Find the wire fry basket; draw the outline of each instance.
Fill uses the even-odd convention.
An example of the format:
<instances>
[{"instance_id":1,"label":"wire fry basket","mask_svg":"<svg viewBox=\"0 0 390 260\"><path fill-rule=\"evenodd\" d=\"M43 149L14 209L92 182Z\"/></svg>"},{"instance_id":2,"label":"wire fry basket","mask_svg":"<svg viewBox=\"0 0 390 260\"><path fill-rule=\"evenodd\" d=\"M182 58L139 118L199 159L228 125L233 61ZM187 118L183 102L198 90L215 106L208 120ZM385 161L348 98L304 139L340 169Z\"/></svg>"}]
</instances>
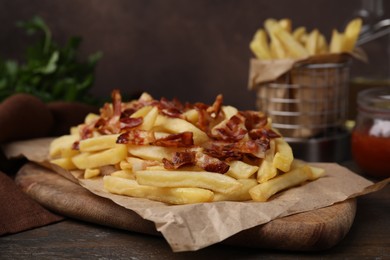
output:
<instances>
[{"instance_id":1,"label":"wire fry basket","mask_svg":"<svg viewBox=\"0 0 390 260\"><path fill-rule=\"evenodd\" d=\"M293 140L305 140L309 138L322 138L337 135L343 127L346 121L348 104L347 105L350 62L342 62L344 63L303 64L295 66L288 72L274 81L260 86L257 90L257 101L256 105L259 110L265 112L272 120L273 126L280 131L283 136Z\"/></svg>"}]
</instances>

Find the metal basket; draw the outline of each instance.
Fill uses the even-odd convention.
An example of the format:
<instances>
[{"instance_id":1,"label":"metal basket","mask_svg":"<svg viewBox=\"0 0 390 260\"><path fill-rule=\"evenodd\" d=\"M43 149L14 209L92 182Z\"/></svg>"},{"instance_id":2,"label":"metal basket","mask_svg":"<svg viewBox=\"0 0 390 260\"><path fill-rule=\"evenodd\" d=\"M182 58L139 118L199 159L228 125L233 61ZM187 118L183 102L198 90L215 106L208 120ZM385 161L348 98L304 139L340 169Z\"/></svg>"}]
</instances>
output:
<instances>
[{"instance_id":1,"label":"metal basket","mask_svg":"<svg viewBox=\"0 0 390 260\"><path fill-rule=\"evenodd\" d=\"M347 101L348 93L349 71L350 63L345 63L307 64L294 67L294 68L275 81L262 85L257 91L257 107L260 111L264 111L272 120L273 126L280 131L282 135L291 139L301 140L309 138L320 138L331 136L338 133L340 129L344 126L347 115L347 110L348 106Z\"/></svg>"}]
</instances>

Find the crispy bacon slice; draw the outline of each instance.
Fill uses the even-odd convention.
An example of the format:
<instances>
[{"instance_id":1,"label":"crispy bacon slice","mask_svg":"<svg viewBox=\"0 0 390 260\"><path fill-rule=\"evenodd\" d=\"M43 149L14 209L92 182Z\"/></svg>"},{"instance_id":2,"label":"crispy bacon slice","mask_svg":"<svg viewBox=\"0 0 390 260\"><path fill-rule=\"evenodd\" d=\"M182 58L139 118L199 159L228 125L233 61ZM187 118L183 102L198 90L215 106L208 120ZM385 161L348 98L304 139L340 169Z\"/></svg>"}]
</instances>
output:
<instances>
[{"instance_id":1,"label":"crispy bacon slice","mask_svg":"<svg viewBox=\"0 0 390 260\"><path fill-rule=\"evenodd\" d=\"M173 134L169 135L165 137L157 139L153 144L155 145L169 147L189 147L194 145L193 137L193 133L191 132L181 132L183 133Z\"/></svg>"},{"instance_id":2,"label":"crispy bacon slice","mask_svg":"<svg viewBox=\"0 0 390 260\"><path fill-rule=\"evenodd\" d=\"M188 165L194 165L195 163L195 152L189 151L185 151L187 152L176 152L173 157L171 161L165 158L163 160L164 167L167 169L177 169L183 166Z\"/></svg>"},{"instance_id":3,"label":"crispy bacon slice","mask_svg":"<svg viewBox=\"0 0 390 260\"><path fill-rule=\"evenodd\" d=\"M208 107L206 111L212 118L216 118L218 117L221 110L221 109L223 102L223 96L220 94L219 94L214 102L212 106Z\"/></svg>"},{"instance_id":4,"label":"crispy bacon slice","mask_svg":"<svg viewBox=\"0 0 390 260\"><path fill-rule=\"evenodd\" d=\"M270 139L282 137L280 135L271 129L261 128L257 128L259 129L252 129L249 131L249 135L252 139L256 140L257 139L261 139L263 138Z\"/></svg>"},{"instance_id":5,"label":"crispy bacon slice","mask_svg":"<svg viewBox=\"0 0 390 260\"><path fill-rule=\"evenodd\" d=\"M208 132L211 119L209 114L207 111L208 106L202 103L196 103L194 106L194 107L198 113L199 117L198 118L197 127L203 131L207 133Z\"/></svg>"},{"instance_id":6,"label":"crispy bacon slice","mask_svg":"<svg viewBox=\"0 0 390 260\"><path fill-rule=\"evenodd\" d=\"M209 172L221 173L222 174L227 172L230 166L226 163L218 159L199 151L187 151L183 152L176 152L173 157L171 161L165 158L163 160L164 167L171 170L180 168L180 167L188 165L195 165Z\"/></svg>"},{"instance_id":7,"label":"crispy bacon slice","mask_svg":"<svg viewBox=\"0 0 390 260\"><path fill-rule=\"evenodd\" d=\"M131 129L119 135L117 139L116 143L121 144L126 144L143 145L147 145L153 143L155 140L154 135L152 132L143 130L135 129Z\"/></svg>"},{"instance_id":8,"label":"crispy bacon slice","mask_svg":"<svg viewBox=\"0 0 390 260\"><path fill-rule=\"evenodd\" d=\"M141 117L135 118L128 117L124 118L121 118L120 121L120 129L123 130L130 129L138 126L142 124L143 122L143 118Z\"/></svg>"},{"instance_id":9,"label":"crispy bacon slice","mask_svg":"<svg viewBox=\"0 0 390 260\"><path fill-rule=\"evenodd\" d=\"M184 106L183 105L179 100L175 98L171 101L165 98L161 98L160 103L159 101L158 107L162 114L167 115L165 116L180 118L182 115Z\"/></svg>"},{"instance_id":10,"label":"crispy bacon slice","mask_svg":"<svg viewBox=\"0 0 390 260\"><path fill-rule=\"evenodd\" d=\"M261 112L255 111L240 111L239 114L243 116L245 119L245 126L247 129L249 131L253 129L259 129L264 128L267 124L268 123L267 116Z\"/></svg>"},{"instance_id":11,"label":"crispy bacon slice","mask_svg":"<svg viewBox=\"0 0 390 260\"><path fill-rule=\"evenodd\" d=\"M204 153L209 155L215 158L217 158L224 161L239 160L243 159L243 154L242 152L235 149L235 145L233 143L225 142L221 142L213 141L209 146L204 149Z\"/></svg>"},{"instance_id":12,"label":"crispy bacon slice","mask_svg":"<svg viewBox=\"0 0 390 260\"><path fill-rule=\"evenodd\" d=\"M116 117L120 118L120 117L122 110L122 99L119 90L116 89L112 91L112 96L113 112L114 112L113 116Z\"/></svg>"},{"instance_id":13,"label":"crispy bacon slice","mask_svg":"<svg viewBox=\"0 0 390 260\"><path fill-rule=\"evenodd\" d=\"M245 118L239 115L235 115L230 118L226 123L221 126L213 128L212 133L212 137L221 140L235 142L240 140L244 138L247 133L244 122L245 122Z\"/></svg>"},{"instance_id":14,"label":"crispy bacon slice","mask_svg":"<svg viewBox=\"0 0 390 260\"><path fill-rule=\"evenodd\" d=\"M200 167L206 171L220 173L226 173L229 169L230 166L226 163L218 159L201 152L197 152L196 155L196 160L195 164Z\"/></svg>"}]
</instances>

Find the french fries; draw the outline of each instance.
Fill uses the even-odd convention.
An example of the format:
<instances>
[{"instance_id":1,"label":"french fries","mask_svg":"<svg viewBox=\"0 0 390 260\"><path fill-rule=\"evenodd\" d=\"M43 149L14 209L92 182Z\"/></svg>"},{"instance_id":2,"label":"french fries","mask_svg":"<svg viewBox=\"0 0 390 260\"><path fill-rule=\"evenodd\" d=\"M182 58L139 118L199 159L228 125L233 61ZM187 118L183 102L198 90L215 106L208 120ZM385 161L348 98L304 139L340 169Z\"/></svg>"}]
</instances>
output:
<instances>
[{"instance_id":1,"label":"french fries","mask_svg":"<svg viewBox=\"0 0 390 260\"><path fill-rule=\"evenodd\" d=\"M261 29L260 29L255 33L253 41L251 41L250 46L250 48L257 58L261 59L266 60L272 59L271 51L269 46L268 45L267 40L268 42L268 38L265 31Z\"/></svg>"},{"instance_id":2,"label":"french fries","mask_svg":"<svg viewBox=\"0 0 390 260\"><path fill-rule=\"evenodd\" d=\"M352 52L355 47L356 42L361 30L362 24L361 18L357 18L350 21L345 28L343 32L339 32L334 28L329 44L324 35L317 28L309 32L303 26L293 29L291 19L282 19L278 21L274 19L267 19L264 23L265 30L261 28L258 29L249 45L256 58L261 60L282 59L292 58L293 59L299 59L322 54L335 53Z\"/></svg>"},{"instance_id":3,"label":"french fries","mask_svg":"<svg viewBox=\"0 0 390 260\"><path fill-rule=\"evenodd\" d=\"M148 94L143 94L139 99L126 103L121 101L119 93L115 93L112 104L106 104L101 110L101 115L87 115L84 123L71 130L71 134L57 138L51 143L50 150L51 162L69 170L83 170L85 179L102 178L105 190L110 193L159 201L170 204L183 204L219 201L266 201L278 192L300 184L320 178L325 173L322 169L309 166L303 162L295 160L290 146L277 131L273 129L271 120L262 113L255 111L241 111L231 106L224 106L220 97L211 105L200 104L183 106L176 101L155 100ZM286 25L276 25L287 29L288 23Z\"/></svg>"}]
</instances>

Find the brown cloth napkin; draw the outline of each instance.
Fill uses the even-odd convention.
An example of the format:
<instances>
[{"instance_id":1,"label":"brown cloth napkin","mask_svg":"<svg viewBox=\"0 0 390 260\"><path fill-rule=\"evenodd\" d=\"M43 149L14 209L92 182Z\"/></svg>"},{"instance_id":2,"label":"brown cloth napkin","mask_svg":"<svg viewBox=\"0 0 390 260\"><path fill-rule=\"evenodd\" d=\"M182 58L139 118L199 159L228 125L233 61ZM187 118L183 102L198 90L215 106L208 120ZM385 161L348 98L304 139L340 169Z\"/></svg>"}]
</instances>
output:
<instances>
[{"instance_id":1,"label":"brown cloth napkin","mask_svg":"<svg viewBox=\"0 0 390 260\"><path fill-rule=\"evenodd\" d=\"M1 195L0 204L0 235L10 234L41 226L60 221L64 218L55 214L54 214L45 209L32 199L25 194L19 189L11 178L2 172L0 172L0 197Z\"/></svg>"},{"instance_id":2,"label":"brown cloth napkin","mask_svg":"<svg viewBox=\"0 0 390 260\"><path fill-rule=\"evenodd\" d=\"M34 138L53 136L57 136L69 133L70 127L81 123L86 115L91 112L95 113L98 112L97 107L75 102L76 103L63 102L59 101L46 104L41 101L32 95L19 93L11 96L0 103L0 145L9 142ZM15 166L13 162L6 159L3 155L0 146L0 235L10 234L45 225L62 220L63 217L50 212L28 196L20 189L16 185L12 177L21 165Z\"/></svg>"}]
</instances>

